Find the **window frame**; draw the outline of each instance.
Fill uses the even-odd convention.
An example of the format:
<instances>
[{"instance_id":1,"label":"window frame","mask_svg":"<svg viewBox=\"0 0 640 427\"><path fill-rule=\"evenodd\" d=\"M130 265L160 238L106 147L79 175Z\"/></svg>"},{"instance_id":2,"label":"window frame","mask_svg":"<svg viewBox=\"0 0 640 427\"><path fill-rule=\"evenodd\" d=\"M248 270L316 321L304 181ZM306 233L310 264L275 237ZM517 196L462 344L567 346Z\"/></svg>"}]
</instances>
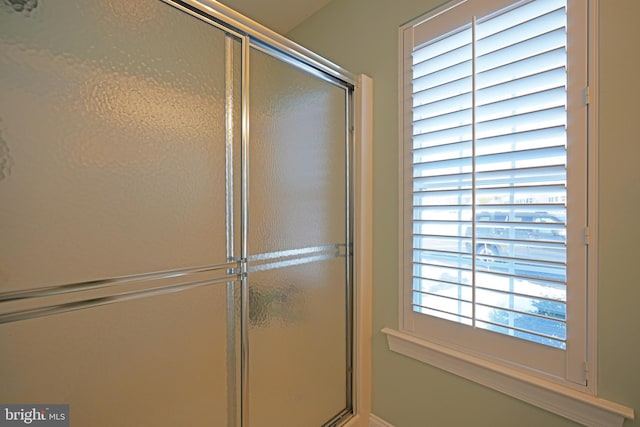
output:
<instances>
[{"instance_id":1,"label":"window frame","mask_svg":"<svg viewBox=\"0 0 640 427\"><path fill-rule=\"evenodd\" d=\"M401 27L399 33L399 109L398 113L400 142L399 253L400 276L399 313L399 329L383 328L391 350L479 383L586 425L621 425L625 418L633 419L633 409L597 398L597 335L597 185L597 101L594 96L597 92L597 20L598 0L589 0L583 16L568 15L568 26L576 26L575 19L583 19L582 26L587 33L583 64L587 84L579 98L567 102L582 102L587 108L587 122L585 127L587 146L582 162L586 168L586 214L588 219L583 238L587 246L587 263L584 275L584 289L579 298L584 311L584 360L573 362L572 371L585 375L586 384L577 384L560 377L478 353L453 345L427 338L414 330L407 318L407 305L411 311L412 269L412 224L411 191L407 192L406 184L412 182L411 155L405 141L411 141L411 127L405 119L405 111L411 111L411 99L405 95L406 85L406 69L411 67L410 58L405 49L406 29L429 18L448 12L455 8L467 8L476 3L481 4L484 9L471 15L484 16L520 2L516 0L479 1L473 0L452 0ZM439 30L443 35L465 24L452 20ZM573 3L580 0L567 0L567 8ZM435 318L436 322L450 322ZM438 27L432 24L430 31Z\"/></svg>"},{"instance_id":2,"label":"window frame","mask_svg":"<svg viewBox=\"0 0 640 427\"><path fill-rule=\"evenodd\" d=\"M411 191L413 167L411 156L412 141L411 118L411 55L413 51L428 42L452 34L469 25L473 19L485 20L504 10L509 10L530 2L530 0L466 0L446 4L441 8L404 26L401 31L403 42L403 91L405 95L403 104L403 146L406 151L402 157L405 171L403 183L404 206L403 217L405 224L403 235L404 260L402 264L404 291L402 306L402 329L440 344L488 358L516 369L526 371L533 371L552 380L582 389L588 386L585 364L587 359L586 297L586 271L581 271L571 270L571 286L567 285L567 330L569 337L566 351L520 340L507 336L416 313L412 310L413 286L411 282L413 262L412 215L413 195ZM587 85L586 30L586 8L583 1L567 0L567 10L576 5L568 16L567 27L576 29L567 33L567 45L573 43L574 49L567 56L568 68L567 77L567 156L568 168L567 187L574 189L571 194L587 194L586 148L580 142L588 139L586 134L587 106L581 95ZM568 211L568 223L578 224L567 229L568 245L576 249L568 252L586 257L586 249L580 232L587 227L586 210L587 200L576 200ZM585 259L567 261L586 270ZM579 146L573 149L573 141Z\"/></svg>"}]
</instances>

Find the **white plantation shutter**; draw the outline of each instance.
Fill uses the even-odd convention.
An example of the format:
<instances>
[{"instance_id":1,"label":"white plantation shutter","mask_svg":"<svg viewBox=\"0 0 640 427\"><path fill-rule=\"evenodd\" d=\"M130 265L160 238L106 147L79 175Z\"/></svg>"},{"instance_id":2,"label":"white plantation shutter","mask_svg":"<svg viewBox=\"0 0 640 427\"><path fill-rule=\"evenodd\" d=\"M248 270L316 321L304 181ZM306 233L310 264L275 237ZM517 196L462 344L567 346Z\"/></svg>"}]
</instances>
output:
<instances>
[{"instance_id":1,"label":"white plantation shutter","mask_svg":"<svg viewBox=\"0 0 640 427\"><path fill-rule=\"evenodd\" d=\"M567 372L567 357L585 361L585 307L578 307L585 299L586 246L579 238L586 226L586 165L578 165L585 157L586 107L573 105L586 85L586 73L570 76L571 52L568 48L568 13L572 13L573 2L564 0L507 1L468 1L459 3L410 27L404 36L405 107L405 127L407 151L405 170L410 185L405 210L410 220L410 279L407 284L404 329L420 332L439 341L451 342L451 336L460 338L476 352L489 353L503 360L522 357L514 362L579 382L584 381L580 372Z\"/></svg>"}]
</instances>

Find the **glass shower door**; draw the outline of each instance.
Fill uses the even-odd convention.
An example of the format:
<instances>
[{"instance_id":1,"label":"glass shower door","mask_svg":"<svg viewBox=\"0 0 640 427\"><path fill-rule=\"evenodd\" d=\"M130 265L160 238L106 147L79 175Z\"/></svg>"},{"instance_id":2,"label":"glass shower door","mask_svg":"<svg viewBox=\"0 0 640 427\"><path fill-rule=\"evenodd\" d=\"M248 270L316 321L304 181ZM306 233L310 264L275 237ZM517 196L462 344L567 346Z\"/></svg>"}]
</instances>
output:
<instances>
[{"instance_id":1,"label":"glass shower door","mask_svg":"<svg viewBox=\"0 0 640 427\"><path fill-rule=\"evenodd\" d=\"M293 66L258 48L252 48L249 59L250 81L249 113L250 121L248 157L248 292L249 314L248 337L249 353L248 420L251 427L321 426L338 419L350 411L350 288L347 168L347 89L302 68Z\"/></svg>"},{"instance_id":2,"label":"glass shower door","mask_svg":"<svg viewBox=\"0 0 640 427\"><path fill-rule=\"evenodd\" d=\"M240 41L224 31L157 0L83 0L79 1L0 1L0 308L0 404L70 404L71 425L118 426L238 425L239 361L238 275L239 235L231 225L240 223L239 178L231 177L232 170L239 170L240 151L231 135L239 130Z\"/></svg>"},{"instance_id":3,"label":"glass shower door","mask_svg":"<svg viewBox=\"0 0 640 427\"><path fill-rule=\"evenodd\" d=\"M352 413L352 349L351 242L349 174L349 84L304 64L304 55L288 55L256 37L252 29L214 16L212 2L142 0L0 1L0 361L0 404L70 404L71 425L112 426L321 427L341 422Z\"/></svg>"}]
</instances>

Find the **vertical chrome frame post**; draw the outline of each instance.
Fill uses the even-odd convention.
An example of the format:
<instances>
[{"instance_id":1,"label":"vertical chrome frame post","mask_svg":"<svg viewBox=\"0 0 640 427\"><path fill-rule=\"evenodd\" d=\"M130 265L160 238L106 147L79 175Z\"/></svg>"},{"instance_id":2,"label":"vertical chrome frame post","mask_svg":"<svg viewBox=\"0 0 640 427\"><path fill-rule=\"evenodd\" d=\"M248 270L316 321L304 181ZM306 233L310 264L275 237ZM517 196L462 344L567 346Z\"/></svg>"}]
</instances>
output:
<instances>
[{"instance_id":1,"label":"vertical chrome frame post","mask_svg":"<svg viewBox=\"0 0 640 427\"><path fill-rule=\"evenodd\" d=\"M249 120L249 91L250 44L247 36L242 38L241 84L242 114L242 150L241 161L242 189L241 202L242 206L241 213L242 222L241 231L241 337L241 361L242 365L241 372L241 426L250 426L249 417L249 285L247 273L248 263L248 219L249 215L248 198L249 166L249 135L250 131Z\"/></svg>"},{"instance_id":2,"label":"vertical chrome frame post","mask_svg":"<svg viewBox=\"0 0 640 427\"><path fill-rule=\"evenodd\" d=\"M354 137L353 98L354 92L353 88L345 88L345 146L346 198L345 202L346 210L345 214L346 222L346 234L345 238L346 246L346 275L345 280L347 285L345 290L346 312L346 337L347 341L346 345L347 353L346 357L347 369L347 378L346 397L347 407L353 409L354 395L354 347L354 290L353 253L354 247L353 243L354 217L354 189L352 177L353 175Z\"/></svg>"}]
</instances>

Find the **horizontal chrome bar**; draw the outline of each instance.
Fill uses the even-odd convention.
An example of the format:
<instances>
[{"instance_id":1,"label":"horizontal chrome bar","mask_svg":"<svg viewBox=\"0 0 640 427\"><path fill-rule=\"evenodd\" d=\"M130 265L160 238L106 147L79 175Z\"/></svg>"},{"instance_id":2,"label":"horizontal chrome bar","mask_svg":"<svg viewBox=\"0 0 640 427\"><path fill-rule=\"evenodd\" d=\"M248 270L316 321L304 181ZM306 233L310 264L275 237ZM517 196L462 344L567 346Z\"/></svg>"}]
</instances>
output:
<instances>
[{"instance_id":1,"label":"horizontal chrome bar","mask_svg":"<svg viewBox=\"0 0 640 427\"><path fill-rule=\"evenodd\" d=\"M346 244L333 244L331 245L303 248L250 255L248 260L247 273L288 267L346 256Z\"/></svg>"},{"instance_id":2,"label":"horizontal chrome bar","mask_svg":"<svg viewBox=\"0 0 640 427\"><path fill-rule=\"evenodd\" d=\"M80 310L98 307L118 302L127 301L153 296L161 295L183 291L218 283L227 283L239 279L233 275L212 280L211 279L159 287L137 291L125 292L118 294L78 301L15 311L0 314L0 324L48 316Z\"/></svg>"},{"instance_id":3,"label":"horizontal chrome bar","mask_svg":"<svg viewBox=\"0 0 640 427\"><path fill-rule=\"evenodd\" d=\"M352 86L355 84L355 76L345 69L335 64L279 34L256 22L242 15L230 8L214 0L163 0L165 2L188 12L198 11L227 26L233 31L246 35L253 39L261 41L277 49L283 53L301 61Z\"/></svg>"},{"instance_id":4,"label":"horizontal chrome bar","mask_svg":"<svg viewBox=\"0 0 640 427\"><path fill-rule=\"evenodd\" d=\"M195 267L186 268L134 275L107 278L61 285L0 293L0 303L25 299L43 297L83 291L103 288L127 282L133 282L166 279L185 276L198 273L209 272L217 270L229 270L234 271L230 274L236 274L234 270L239 269L239 262L232 263Z\"/></svg>"},{"instance_id":5,"label":"horizontal chrome bar","mask_svg":"<svg viewBox=\"0 0 640 427\"><path fill-rule=\"evenodd\" d=\"M333 245L320 246L289 250L250 255L248 259L250 262L255 261L267 260L281 258L285 258L299 256L304 256L315 253L320 253L334 251L339 251L341 247L345 246L342 244L335 244Z\"/></svg>"},{"instance_id":6,"label":"horizontal chrome bar","mask_svg":"<svg viewBox=\"0 0 640 427\"><path fill-rule=\"evenodd\" d=\"M291 66L304 71L331 84L344 88L352 87L350 84L339 78L326 72L315 66L306 62L302 62L300 59L288 54L283 54L281 51L269 44L252 38L251 43L251 48L277 59Z\"/></svg>"},{"instance_id":7,"label":"horizontal chrome bar","mask_svg":"<svg viewBox=\"0 0 640 427\"><path fill-rule=\"evenodd\" d=\"M308 263L321 261L330 259L337 258L344 256L337 252L336 253L298 258L284 260L282 261L264 264L254 265L255 266L248 265L248 271L249 273L274 269L290 267L304 264Z\"/></svg>"}]
</instances>

